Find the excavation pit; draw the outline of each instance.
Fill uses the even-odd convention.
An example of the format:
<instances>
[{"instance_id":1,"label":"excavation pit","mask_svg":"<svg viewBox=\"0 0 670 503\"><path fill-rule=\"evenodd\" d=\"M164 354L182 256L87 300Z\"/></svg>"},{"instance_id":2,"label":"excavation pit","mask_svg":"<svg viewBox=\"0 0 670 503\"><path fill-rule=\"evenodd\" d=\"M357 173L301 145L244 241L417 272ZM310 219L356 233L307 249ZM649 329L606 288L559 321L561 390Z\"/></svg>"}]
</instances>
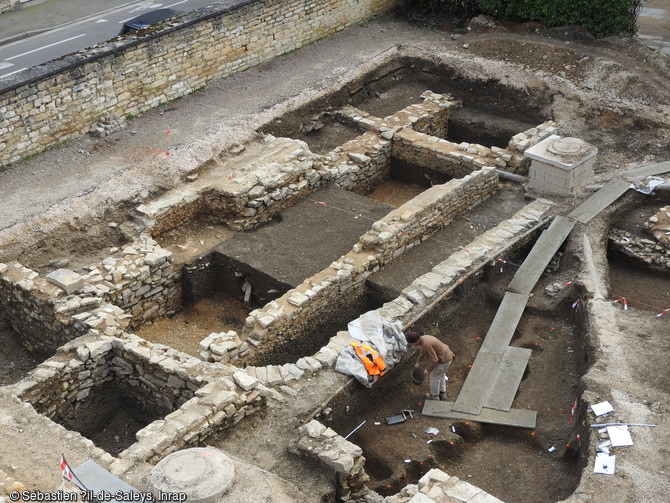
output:
<instances>
[{"instance_id":1,"label":"excavation pit","mask_svg":"<svg viewBox=\"0 0 670 503\"><path fill-rule=\"evenodd\" d=\"M269 123L263 129L263 133L301 139L314 146L315 152L324 154L351 139L360 127L353 127L351 122L338 119L339 110L349 105L357 108L362 114L381 119L386 118L409 106L423 103L422 94L427 90L451 96L462 104L449 118L449 132L444 138L455 143L466 142L505 148L513 135L531 128L550 119L546 111L551 102L551 95L545 90L533 88L521 93L494 79L476 80L460 74L455 69L421 59L397 58L345 85L337 91ZM320 145L319 138L323 136L331 139ZM317 141L312 142L310 135Z\"/></svg>"},{"instance_id":2,"label":"excavation pit","mask_svg":"<svg viewBox=\"0 0 670 503\"><path fill-rule=\"evenodd\" d=\"M581 393L579 379L588 366L583 337L583 324L580 314L571 308L571 299L580 292L565 288L557 297L549 297L539 289L564 274L571 274L566 263L562 268L543 277L516 330L511 346L532 348L529 364L514 401L513 408L539 411L537 427L533 430L422 416L427 386L416 386L409 377L418 352L412 350L389 372L369 390L356 385L350 391L335 398L328 406L334 412L330 426L344 436L365 420L365 425L352 434L348 440L362 447L364 458L375 460L369 474L372 478L370 486L382 494L392 494L407 483L414 483L433 465L475 485L504 501L559 501L569 496L577 486L586 457L583 447L587 444L588 432L577 417L568 421L572 404ZM447 399L454 402L497 309L505 289L515 271L513 266L509 265L501 271L499 267L487 267L478 275L471 278L414 324L412 330L435 335L449 344L457 357L448 371ZM413 410L413 417L399 424L387 425L383 418L399 413L403 410ZM520 264L523 254L509 259L509 263ZM582 443L575 448L575 435L581 435ZM408 466L424 467L413 475ZM429 428L439 429L436 435L425 432Z\"/></svg>"},{"instance_id":3,"label":"excavation pit","mask_svg":"<svg viewBox=\"0 0 670 503\"><path fill-rule=\"evenodd\" d=\"M201 385L170 363L169 350L165 347L151 345L143 341L125 342L117 339L78 344L74 358L60 362L60 353L50 360L48 367L38 370L40 381L30 381L24 386L20 397L33 405L36 411L68 429L76 432L93 441L95 445L116 456L136 442L138 431L174 411L194 396L196 391Z\"/></svg>"},{"instance_id":4,"label":"excavation pit","mask_svg":"<svg viewBox=\"0 0 670 503\"><path fill-rule=\"evenodd\" d=\"M664 310L670 308L670 262L669 247L666 240L665 212L670 202L670 197L666 191L643 199L638 194L625 201L612 217L608 243L609 281L609 298L625 309L632 307L664 316Z\"/></svg>"}]
</instances>

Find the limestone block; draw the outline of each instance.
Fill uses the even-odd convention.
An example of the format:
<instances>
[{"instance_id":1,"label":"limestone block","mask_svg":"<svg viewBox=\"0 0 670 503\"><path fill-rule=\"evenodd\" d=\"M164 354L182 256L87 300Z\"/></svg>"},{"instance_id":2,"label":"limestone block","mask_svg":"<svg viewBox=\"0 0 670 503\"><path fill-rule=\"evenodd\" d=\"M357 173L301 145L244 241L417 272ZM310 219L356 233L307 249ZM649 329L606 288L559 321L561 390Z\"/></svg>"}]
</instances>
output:
<instances>
[{"instance_id":1,"label":"limestone block","mask_svg":"<svg viewBox=\"0 0 670 503\"><path fill-rule=\"evenodd\" d=\"M46 281L62 289L67 295L75 292L84 286L84 278L73 271L66 269L58 269L50 273L45 276Z\"/></svg>"},{"instance_id":2,"label":"limestone block","mask_svg":"<svg viewBox=\"0 0 670 503\"><path fill-rule=\"evenodd\" d=\"M435 500L420 492L419 492L413 496L407 503L435 503Z\"/></svg>"},{"instance_id":3,"label":"limestone block","mask_svg":"<svg viewBox=\"0 0 670 503\"><path fill-rule=\"evenodd\" d=\"M233 374L233 378L238 386L240 386L244 391L248 391L253 389L258 386L259 380L256 378L249 375L243 371L238 371Z\"/></svg>"},{"instance_id":4,"label":"limestone block","mask_svg":"<svg viewBox=\"0 0 670 503\"><path fill-rule=\"evenodd\" d=\"M299 307L306 303L308 300L309 302L309 297L306 295L300 292L295 291L290 294L288 298L288 302L293 305Z\"/></svg>"}]
</instances>

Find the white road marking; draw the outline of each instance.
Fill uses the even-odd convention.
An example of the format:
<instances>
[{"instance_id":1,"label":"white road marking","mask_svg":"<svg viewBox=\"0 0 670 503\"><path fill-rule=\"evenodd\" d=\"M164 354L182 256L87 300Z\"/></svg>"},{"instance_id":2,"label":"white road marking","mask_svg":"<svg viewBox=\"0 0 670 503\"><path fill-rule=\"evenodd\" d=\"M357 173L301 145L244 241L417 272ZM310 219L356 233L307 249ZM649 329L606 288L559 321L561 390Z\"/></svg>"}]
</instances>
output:
<instances>
[{"instance_id":1,"label":"white road marking","mask_svg":"<svg viewBox=\"0 0 670 503\"><path fill-rule=\"evenodd\" d=\"M27 67L26 67L19 69L9 73L5 74L1 76L0 77L1 78L2 78L18 73L22 71L27 70Z\"/></svg>"},{"instance_id":2,"label":"white road marking","mask_svg":"<svg viewBox=\"0 0 670 503\"><path fill-rule=\"evenodd\" d=\"M84 34L79 35L50 44L34 49L30 51L7 58L5 60L9 60L21 57L47 48L67 42L87 35L84 32Z\"/></svg>"},{"instance_id":3,"label":"white road marking","mask_svg":"<svg viewBox=\"0 0 670 503\"><path fill-rule=\"evenodd\" d=\"M97 24L102 23L109 22L105 19L97 19L95 23Z\"/></svg>"},{"instance_id":4,"label":"white road marking","mask_svg":"<svg viewBox=\"0 0 670 503\"><path fill-rule=\"evenodd\" d=\"M9 68L7 67L14 66L14 64L13 63L3 62L1 63L0 64L0 69Z\"/></svg>"}]
</instances>

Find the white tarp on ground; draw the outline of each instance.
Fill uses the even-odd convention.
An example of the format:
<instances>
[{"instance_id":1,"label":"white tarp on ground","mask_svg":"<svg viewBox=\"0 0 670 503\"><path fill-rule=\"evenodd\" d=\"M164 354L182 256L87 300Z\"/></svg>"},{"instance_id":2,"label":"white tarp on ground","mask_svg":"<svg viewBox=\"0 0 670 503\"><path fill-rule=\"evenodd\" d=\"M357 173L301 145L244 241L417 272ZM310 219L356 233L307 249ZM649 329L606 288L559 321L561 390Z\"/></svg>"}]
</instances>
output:
<instances>
[{"instance_id":1,"label":"white tarp on ground","mask_svg":"<svg viewBox=\"0 0 670 503\"><path fill-rule=\"evenodd\" d=\"M369 311L348 324L348 332L355 339L364 344L374 347L386 363L386 373L399 361L407 349L407 343L399 321L390 322L382 318L378 311ZM353 346L349 345L343 349L338 357L335 367L336 371L352 376L366 387L370 388L374 382L370 381L364 364L357 355Z\"/></svg>"}]
</instances>

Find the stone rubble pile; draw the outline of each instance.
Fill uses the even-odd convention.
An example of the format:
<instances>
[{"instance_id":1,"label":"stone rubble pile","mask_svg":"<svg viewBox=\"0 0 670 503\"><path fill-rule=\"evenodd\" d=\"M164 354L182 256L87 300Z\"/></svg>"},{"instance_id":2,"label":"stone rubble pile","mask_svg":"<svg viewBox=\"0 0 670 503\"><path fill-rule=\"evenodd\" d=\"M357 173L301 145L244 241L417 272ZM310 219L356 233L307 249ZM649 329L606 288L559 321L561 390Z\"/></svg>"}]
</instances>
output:
<instances>
[{"instance_id":1,"label":"stone rubble pile","mask_svg":"<svg viewBox=\"0 0 670 503\"><path fill-rule=\"evenodd\" d=\"M610 232L609 237L609 241L613 246L624 254L646 264L666 269L670 269L670 242L664 245L662 242L635 236L627 231L613 228Z\"/></svg>"},{"instance_id":2,"label":"stone rubble pile","mask_svg":"<svg viewBox=\"0 0 670 503\"><path fill-rule=\"evenodd\" d=\"M528 130L514 135L510 140L508 148L523 153L529 148L539 143L550 136L557 133L557 129L555 123L552 121L546 121L546 122Z\"/></svg>"},{"instance_id":3,"label":"stone rubble pile","mask_svg":"<svg viewBox=\"0 0 670 503\"><path fill-rule=\"evenodd\" d=\"M409 485L402 489L398 494L384 498L382 503L503 503L502 501L479 488L454 476L450 476L446 473L438 469L431 469L415 484Z\"/></svg>"},{"instance_id":4,"label":"stone rubble pile","mask_svg":"<svg viewBox=\"0 0 670 503\"><path fill-rule=\"evenodd\" d=\"M644 226L661 245L670 246L670 206L664 206L655 214L649 217Z\"/></svg>"},{"instance_id":5,"label":"stone rubble pile","mask_svg":"<svg viewBox=\"0 0 670 503\"><path fill-rule=\"evenodd\" d=\"M105 115L99 119L97 123L92 126L89 130L89 134L96 137L101 138L105 137L115 132L120 131L126 127L126 121L124 117L117 117L113 115Z\"/></svg>"},{"instance_id":6,"label":"stone rubble pile","mask_svg":"<svg viewBox=\"0 0 670 503\"><path fill-rule=\"evenodd\" d=\"M299 439L294 443L292 450L297 453L301 453L316 457L319 461L332 468L337 474L337 483L336 494L339 501L361 501L369 491L366 485L369 479L364 469L365 459L362 454L362 449L356 445L346 440L331 429L315 420L311 421L299 428Z\"/></svg>"}]
</instances>

